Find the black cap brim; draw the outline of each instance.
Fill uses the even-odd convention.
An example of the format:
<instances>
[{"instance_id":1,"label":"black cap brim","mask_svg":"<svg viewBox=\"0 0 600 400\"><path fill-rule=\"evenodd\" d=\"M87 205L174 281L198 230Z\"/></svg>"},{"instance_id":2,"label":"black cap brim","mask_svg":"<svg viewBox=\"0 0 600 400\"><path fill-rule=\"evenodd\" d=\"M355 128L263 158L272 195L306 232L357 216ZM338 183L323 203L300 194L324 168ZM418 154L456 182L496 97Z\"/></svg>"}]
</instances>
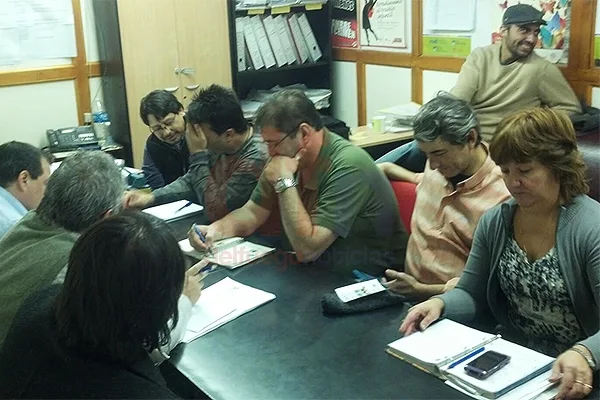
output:
<instances>
[{"instance_id":1,"label":"black cap brim","mask_svg":"<svg viewBox=\"0 0 600 400\"><path fill-rule=\"evenodd\" d=\"M535 19L537 20L521 21L514 21L504 22L503 25L517 25L519 26L531 24L546 25L547 25L547 22L545 20L541 19Z\"/></svg>"}]
</instances>

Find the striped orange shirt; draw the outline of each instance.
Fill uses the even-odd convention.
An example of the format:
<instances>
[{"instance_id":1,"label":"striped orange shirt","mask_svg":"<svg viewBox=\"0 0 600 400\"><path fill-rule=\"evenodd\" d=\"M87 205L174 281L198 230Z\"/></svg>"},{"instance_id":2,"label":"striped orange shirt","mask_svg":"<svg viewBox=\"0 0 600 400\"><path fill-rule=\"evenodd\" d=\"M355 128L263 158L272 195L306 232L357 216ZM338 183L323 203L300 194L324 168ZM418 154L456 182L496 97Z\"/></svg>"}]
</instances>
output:
<instances>
[{"instance_id":1,"label":"striped orange shirt","mask_svg":"<svg viewBox=\"0 0 600 400\"><path fill-rule=\"evenodd\" d=\"M411 220L411 234L408 243L405 267L407 272L421 282L431 284L443 284L462 273L471 247L476 226L483 213L494 206L508 199L510 195L503 181L501 171L488 154L486 161L476 173L467 179L457 184L456 188L439 172L431 169L428 161L423 173L417 175L416 201Z\"/></svg>"}]
</instances>

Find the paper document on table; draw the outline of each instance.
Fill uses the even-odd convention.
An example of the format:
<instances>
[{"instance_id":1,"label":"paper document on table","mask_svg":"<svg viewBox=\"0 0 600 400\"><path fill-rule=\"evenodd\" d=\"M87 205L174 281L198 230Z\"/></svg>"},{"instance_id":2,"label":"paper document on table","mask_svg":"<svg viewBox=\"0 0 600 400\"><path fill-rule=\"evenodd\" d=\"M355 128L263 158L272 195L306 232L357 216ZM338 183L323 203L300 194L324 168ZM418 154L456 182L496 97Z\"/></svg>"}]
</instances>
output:
<instances>
[{"instance_id":1,"label":"paper document on table","mask_svg":"<svg viewBox=\"0 0 600 400\"><path fill-rule=\"evenodd\" d=\"M462 384L477 391L487 398L495 398L501 396L517 386L550 369L554 359L543 354L503 339L498 339L489 344L486 344L486 351L493 351L511 356L509 363L498 371L485 380L478 379L466 373L464 367L468 363L473 360L469 359L450 369L448 366L441 368L449 380L456 384Z\"/></svg>"},{"instance_id":2,"label":"paper document on table","mask_svg":"<svg viewBox=\"0 0 600 400\"><path fill-rule=\"evenodd\" d=\"M409 102L411 103L402 104L378 110L378 113L383 114L391 115L399 117L414 117L419 111L422 106L414 102Z\"/></svg>"},{"instance_id":3,"label":"paper document on table","mask_svg":"<svg viewBox=\"0 0 600 400\"><path fill-rule=\"evenodd\" d=\"M234 319L276 298L274 294L248 286L227 277L209 287L202 291L202 295L197 303L192 309L192 316L188 324L183 340L186 343L206 334Z\"/></svg>"},{"instance_id":4,"label":"paper document on table","mask_svg":"<svg viewBox=\"0 0 600 400\"><path fill-rule=\"evenodd\" d=\"M501 396L496 398L496 400L552 400L558 392L558 383L552 383L548 380L551 375L552 371L548 371ZM446 379L445 384L473 398L480 400L489 400L489 399L477 393L477 391L473 389L456 383Z\"/></svg>"},{"instance_id":5,"label":"paper document on table","mask_svg":"<svg viewBox=\"0 0 600 400\"><path fill-rule=\"evenodd\" d=\"M431 325L424 331L420 331L404 337L393 342L388 345L389 348L411 361L440 366L452 361L458 359L473 350L484 345L498 336L480 331L447 319L444 319Z\"/></svg>"},{"instance_id":6,"label":"paper document on table","mask_svg":"<svg viewBox=\"0 0 600 400\"><path fill-rule=\"evenodd\" d=\"M346 303L356 299L380 292L386 290L384 286L376 279L372 279L370 280L356 283L335 289L335 292L342 302Z\"/></svg>"},{"instance_id":7,"label":"paper document on table","mask_svg":"<svg viewBox=\"0 0 600 400\"><path fill-rule=\"evenodd\" d=\"M199 213L203 210L203 206L184 200L168 203L161 205L148 208L143 210L143 212L150 214L166 221L173 221L195 214Z\"/></svg>"},{"instance_id":8,"label":"paper document on table","mask_svg":"<svg viewBox=\"0 0 600 400\"><path fill-rule=\"evenodd\" d=\"M208 253L195 250L190 244L188 239L179 240L179 246L184 253L192 257L199 259L207 258L212 262L230 269L238 268L274 252L277 249L249 242L239 237L234 237L221 240L214 243L211 247L212 255Z\"/></svg>"}]
</instances>

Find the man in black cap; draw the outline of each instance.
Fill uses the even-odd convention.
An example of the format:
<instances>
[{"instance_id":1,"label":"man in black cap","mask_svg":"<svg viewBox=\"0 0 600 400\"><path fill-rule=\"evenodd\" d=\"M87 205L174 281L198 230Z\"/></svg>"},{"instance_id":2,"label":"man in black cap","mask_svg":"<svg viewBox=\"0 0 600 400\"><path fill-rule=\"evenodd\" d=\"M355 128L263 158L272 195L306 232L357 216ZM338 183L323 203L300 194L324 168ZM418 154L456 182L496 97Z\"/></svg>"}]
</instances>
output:
<instances>
[{"instance_id":1,"label":"man in black cap","mask_svg":"<svg viewBox=\"0 0 600 400\"><path fill-rule=\"evenodd\" d=\"M503 37L501 43L475 49L469 56L461 69L456 86L451 90L452 94L470 103L475 110L480 123L482 136L487 141L491 140L496 126L502 118L519 110L543 105L563 110L570 114L581 112L578 99L559 69L533 52L537 43L541 25L545 25L542 12L529 5L519 4L509 7L504 13L501 30Z\"/></svg>"}]
</instances>

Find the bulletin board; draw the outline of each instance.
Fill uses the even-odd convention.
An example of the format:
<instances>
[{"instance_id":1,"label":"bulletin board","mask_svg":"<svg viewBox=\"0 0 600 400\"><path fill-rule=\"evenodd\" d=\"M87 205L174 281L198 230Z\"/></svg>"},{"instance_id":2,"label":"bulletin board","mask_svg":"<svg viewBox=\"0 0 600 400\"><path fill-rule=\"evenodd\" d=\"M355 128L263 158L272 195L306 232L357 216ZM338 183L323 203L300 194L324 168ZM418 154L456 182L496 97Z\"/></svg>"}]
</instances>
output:
<instances>
[{"instance_id":1,"label":"bulletin board","mask_svg":"<svg viewBox=\"0 0 600 400\"><path fill-rule=\"evenodd\" d=\"M548 22L541 30L536 53L553 63L567 64L568 58L568 52L570 29L570 14L571 0L423 0L423 49L424 55L433 56L448 56L465 57L465 48L470 45L470 50L497 42L501 39L500 28L504 11L510 6L520 3L529 4L538 9L544 11L544 19Z\"/></svg>"},{"instance_id":2,"label":"bulletin board","mask_svg":"<svg viewBox=\"0 0 600 400\"><path fill-rule=\"evenodd\" d=\"M77 52L74 17L72 0L0 0L0 69L8 69L67 64L71 63L70 58L77 56Z\"/></svg>"}]
</instances>

